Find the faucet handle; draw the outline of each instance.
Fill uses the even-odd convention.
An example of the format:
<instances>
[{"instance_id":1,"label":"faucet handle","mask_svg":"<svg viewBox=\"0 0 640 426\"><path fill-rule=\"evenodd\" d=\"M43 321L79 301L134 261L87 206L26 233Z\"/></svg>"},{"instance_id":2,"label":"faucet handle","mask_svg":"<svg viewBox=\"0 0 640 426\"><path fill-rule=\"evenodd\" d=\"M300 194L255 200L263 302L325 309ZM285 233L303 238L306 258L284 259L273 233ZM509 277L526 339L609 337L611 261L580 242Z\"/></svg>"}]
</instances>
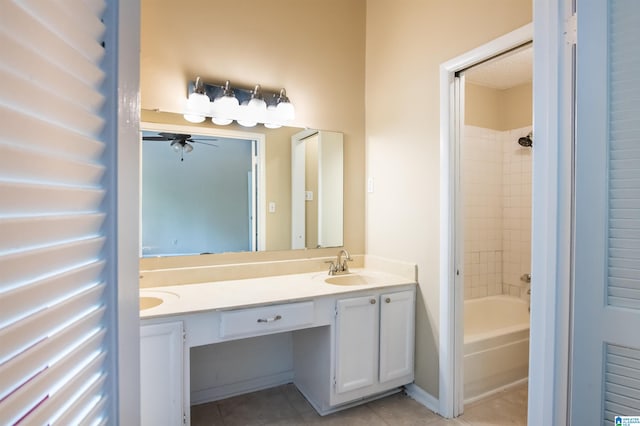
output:
<instances>
[{"instance_id":1,"label":"faucet handle","mask_svg":"<svg viewBox=\"0 0 640 426\"><path fill-rule=\"evenodd\" d=\"M338 271L338 267L335 262L331 260L324 261L324 263L326 263L330 264L329 268L328 275L336 275L334 274Z\"/></svg>"}]
</instances>

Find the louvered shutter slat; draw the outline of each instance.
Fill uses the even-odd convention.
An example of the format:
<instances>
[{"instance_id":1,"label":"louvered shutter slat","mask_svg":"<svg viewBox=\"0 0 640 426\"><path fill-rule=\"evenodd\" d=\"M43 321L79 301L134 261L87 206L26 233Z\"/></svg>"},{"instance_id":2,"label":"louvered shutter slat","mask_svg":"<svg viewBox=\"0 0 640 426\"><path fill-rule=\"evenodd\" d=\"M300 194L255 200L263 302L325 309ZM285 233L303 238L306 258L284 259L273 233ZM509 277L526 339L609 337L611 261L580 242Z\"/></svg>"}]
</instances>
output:
<instances>
[{"instance_id":1,"label":"louvered shutter slat","mask_svg":"<svg viewBox=\"0 0 640 426\"><path fill-rule=\"evenodd\" d=\"M55 33L45 26L20 5L12 1L4 1L3 6L3 16L11 17L2 21L5 34L20 34L22 43L49 61L53 66L65 68L80 80L91 86L98 86L104 77L104 73L99 66L98 61L92 62L86 58ZM30 31L23 31L26 27Z\"/></svg>"},{"instance_id":2,"label":"louvered shutter slat","mask_svg":"<svg viewBox=\"0 0 640 426\"><path fill-rule=\"evenodd\" d=\"M94 113L84 108L79 98L73 99L66 98L51 90L51 87L45 88L21 76L16 75L0 68L0 77L5 83L0 88L0 97L4 98L18 109L29 113L34 116L45 118L63 127L71 127L86 135L90 135L100 131L104 123L98 112Z\"/></svg>"},{"instance_id":3,"label":"louvered shutter slat","mask_svg":"<svg viewBox=\"0 0 640 426\"><path fill-rule=\"evenodd\" d=\"M42 21L47 22L46 26L48 27L66 42L91 62L95 62L101 58L103 52L102 48L96 39L87 38L85 34L89 33L99 38L104 31L104 26L95 26L95 18L92 23L94 28L91 29L90 23L86 23L81 30L77 28L67 11L58 4L54 2L43 2L39 0L22 0L23 7L28 8L34 16L38 17Z\"/></svg>"},{"instance_id":4,"label":"louvered shutter slat","mask_svg":"<svg viewBox=\"0 0 640 426\"><path fill-rule=\"evenodd\" d=\"M77 241L6 255L0 259L0 267L3 271L4 279L0 291L12 289L17 285L42 278L52 273L61 273L96 261L105 239L100 237ZM55 265L58 269L52 271L50 265Z\"/></svg>"},{"instance_id":5,"label":"louvered shutter slat","mask_svg":"<svg viewBox=\"0 0 640 426\"><path fill-rule=\"evenodd\" d=\"M40 405L34 411L30 416L29 420L37 423L53 417L52 425L78 425L89 424L86 418L87 411L95 406L96 393L104 385L105 375L101 374L96 374L95 370L105 361L104 354L95 358L76 375L73 380L68 382L52 397L48 398ZM74 402L61 413L61 417L55 416L59 411L60 406L65 402L70 400ZM79 394L79 398L74 398L75 394ZM83 416L79 416L80 413L86 414Z\"/></svg>"},{"instance_id":6,"label":"louvered shutter slat","mask_svg":"<svg viewBox=\"0 0 640 426\"><path fill-rule=\"evenodd\" d=\"M105 335L101 332L91 336L57 363L45 369L14 392L8 395L3 401L3 409L0 413L0 424L12 424L11 419L16 418L21 414L21 407L31 407L30 412L58 390L57 388L51 389L50 383L56 383L60 385L67 381L69 376L75 376L81 369L92 361L96 356L100 356L100 346Z\"/></svg>"},{"instance_id":7,"label":"louvered shutter slat","mask_svg":"<svg viewBox=\"0 0 640 426\"><path fill-rule=\"evenodd\" d=\"M640 310L640 146L640 87L637 83L640 70L640 59L637 55L629 53L637 50L636 42L640 35L640 29L637 24L640 14L640 8L630 2L612 2L610 6L609 47L610 64L609 69L609 132L608 149L609 153L608 164L609 175L608 202L609 235L608 242L608 301L610 305Z\"/></svg>"},{"instance_id":8,"label":"louvered shutter slat","mask_svg":"<svg viewBox=\"0 0 640 426\"><path fill-rule=\"evenodd\" d=\"M80 99L88 103L88 105L99 105L104 99L102 95L93 91L91 86L83 82L78 80L64 68L54 67L43 58L37 61L33 60L33 54L27 51L24 45L21 45L18 40L12 37L1 37L3 45L3 56L5 61L19 67L25 75L33 75L39 68L48 67L48 73L37 80L30 83L42 87L49 88L49 90L57 90L58 94L64 97L73 99Z\"/></svg>"},{"instance_id":9,"label":"louvered shutter slat","mask_svg":"<svg viewBox=\"0 0 640 426\"><path fill-rule=\"evenodd\" d=\"M43 309L0 330L0 339L7 343L3 349L6 357L10 360L34 345L39 343L49 335L56 332L61 324L67 324L91 310L93 305L100 302L103 290L103 284L91 288L77 295L73 296L50 307ZM4 363L7 359L0 359Z\"/></svg>"},{"instance_id":10,"label":"louvered shutter slat","mask_svg":"<svg viewBox=\"0 0 640 426\"><path fill-rule=\"evenodd\" d=\"M100 274L105 264L105 261L98 261L75 269L18 287L4 293L0 305L0 328L24 318L49 305L51 299L62 299L67 295L80 293L84 289L98 282Z\"/></svg>"},{"instance_id":11,"label":"louvered shutter slat","mask_svg":"<svg viewBox=\"0 0 640 426\"><path fill-rule=\"evenodd\" d=\"M42 152L51 152L57 155L64 155L68 157L86 161L95 161L99 159L105 145L99 141L81 134L71 129L59 127L52 123L11 110L0 104L0 115L5 118L3 122L3 130L0 134L0 141L11 145L20 140L20 146L38 150Z\"/></svg>"},{"instance_id":12,"label":"louvered shutter slat","mask_svg":"<svg viewBox=\"0 0 640 426\"><path fill-rule=\"evenodd\" d=\"M17 216L25 212L33 214L49 214L79 212L92 213L96 212L99 207L104 195L104 191L100 189L82 188L76 188L67 186L37 185L28 183L0 182L0 199L14 199L16 203L0 205L0 215Z\"/></svg>"},{"instance_id":13,"label":"louvered shutter slat","mask_svg":"<svg viewBox=\"0 0 640 426\"><path fill-rule=\"evenodd\" d=\"M76 335L87 335L94 329L98 328L104 314L104 309L98 309L88 314L69 326L34 346L26 350L24 354L19 358L14 358L8 362L4 363L0 366L0 400L19 387L26 377L34 377L37 373L45 368L50 360L49 353L56 353L63 352L67 347L74 340Z\"/></svg>"},{"instance_id":14,"label":"louvered shutter slat","mask_svg":"<svg viewBox=\"0 0 640 426\"><path fill-rule=\"evenodd\" d=\"M88 186L98 185L104 172L104 166L98 164L84 163L63 157L55 157L42 153L35 152L18 147L0 145L0 167L1 173L6 179L39 182L45 181L57 184L82 184Z\"/></svg>"},{"instance_id":15,"label":"louvered shutter slat","mask_svg":"<svg viewBox=\"0 0 640 426\"><path fill-rule=\"evenodd\" d=\"M2 1L0 17L0 44L4 58L0 63L0 217L0 424L113 424L108 415L113 408L107 401L115 382L110 367L116 354L108 354L115 336L112 330L110 281L103 271L109 263L103 224L109 219L111 204L104 187L106 142L103 138L106 97L101 86L105 82L103 36L106 30L101 18L107 3L99 0Z\"/></svg>"},{"instance_id":16,"label":"louvered shutter slat","mask_svg":"<svg viewBox=\"0 0 640 426\"><path fill-rule=\"evenodd\" d=\"M44 216L24 218L12 218L0 219L0 234L2 238L0 242L0 253L8 251L20 251L36 244L51 245L61 241L69 241L85 237L100 228L106 215L99 213L91 214L51 216Z\"/></svg>"}]
</instances>

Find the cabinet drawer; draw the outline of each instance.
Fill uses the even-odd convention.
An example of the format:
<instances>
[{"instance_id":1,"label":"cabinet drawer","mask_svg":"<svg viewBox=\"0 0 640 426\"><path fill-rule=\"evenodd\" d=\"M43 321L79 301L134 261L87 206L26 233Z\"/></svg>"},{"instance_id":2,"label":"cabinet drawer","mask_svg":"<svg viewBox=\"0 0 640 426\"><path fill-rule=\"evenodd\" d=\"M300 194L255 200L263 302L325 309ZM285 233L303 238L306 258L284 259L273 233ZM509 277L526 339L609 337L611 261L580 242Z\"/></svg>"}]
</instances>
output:
<instances>
[{"instance_id":1,"label":"cabinet drawer","mask_svg":"<svg viewBox=\"0 0 640 426\"><path fill-rule=\"evenodd\" d=\"M314 302L302 302L296 303L274 305L256 308L251 308L222 312L220 316L220 338L245 337L266 334L282 331L291 330L307 326L312 325L314 321Z\"/></svg>"}]
</instances>

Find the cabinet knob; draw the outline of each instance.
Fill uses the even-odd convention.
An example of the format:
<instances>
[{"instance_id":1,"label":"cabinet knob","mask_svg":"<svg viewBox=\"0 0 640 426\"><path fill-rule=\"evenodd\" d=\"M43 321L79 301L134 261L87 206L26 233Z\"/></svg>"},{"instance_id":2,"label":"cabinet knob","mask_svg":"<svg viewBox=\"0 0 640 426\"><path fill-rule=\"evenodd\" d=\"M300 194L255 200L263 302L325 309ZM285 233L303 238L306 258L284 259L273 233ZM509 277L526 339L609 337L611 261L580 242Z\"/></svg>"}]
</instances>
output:
<instances>
[{"instance_id":1,"label":"cabinet knob","mask_svg":"<svg viewBox=\"0 0 640 426\"><path fill-rule=\"evenodd\" d=\"M372 298L371 300L370 298L370 303L372 304L376 304L376 300Z\"/></svg>"},{"instance_id":2,"label":"cabinet knob","mask_svg":"<svg viewBox=\"0 0 640 426\"><path fill-rule=\"evenodd\" d=\"M391 300L388 296L385 300L386 303L390 303L391 301Z\"/></svg>"}]
</instances>

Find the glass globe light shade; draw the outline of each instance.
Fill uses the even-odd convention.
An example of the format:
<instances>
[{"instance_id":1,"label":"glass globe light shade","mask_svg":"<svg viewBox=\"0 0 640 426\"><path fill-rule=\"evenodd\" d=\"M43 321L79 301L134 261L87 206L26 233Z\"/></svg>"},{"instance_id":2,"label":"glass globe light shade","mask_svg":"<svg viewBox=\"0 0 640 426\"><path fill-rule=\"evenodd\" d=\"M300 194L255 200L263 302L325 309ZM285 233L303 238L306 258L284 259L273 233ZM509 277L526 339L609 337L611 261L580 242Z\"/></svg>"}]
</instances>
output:
<instances>
[{"instance_id":1,"label":"glass globe light shade","mask_svg":"<svg viewBox=\"0 0 640 426\"><path fill-rule=\"evenodd\" d=\"M257 123L257 121L250 117L248 107L248 101L244 101L238 108L238 116L237 121L241 126L248 127L254 127Z\"/></svg>"},{"instance_id":2,"label":"glass globe light shade","mask_svg":"<svg viewBox=\"0 0 640 426\"><path fill-rule=\"evenodd\" d=\"M248 120L264 123L266 120L267 111L267 107L266 102L262 99L253 97L255 98L250 99L247 105Z\"/></svg>"},{"instance_id":3,"label":"glass globe light shade","mask_svg":"<svg viewBox=\"0 0 640 426\"><path fill-rule=\"evenodd\" d=\"M239 105L236 97L224 95L215 99L211 106L212 122L219 125L227 125L231 123L233 119L237 118Z\"/></svg>"},{"instance_id":4,"label":"glass globe light shade","mask_svg":"<svg viewBox=\"0 0 640 426\"><path fill-rule=\"evenodd\" d=\"M210 100L206 94L196 93L198 92L192 92L189 97L186 103L186 112L183 117L188 121L195 123L200 123L205 120L205 116L209 113L210 107Z\"/></svg>"},{"instance_id":5,"label":"glass globe light shade","mask_svg":"<svg viewBox=\"0 0 640 426\"><path fill-rule=\"evenodd\" d=\"M280 118L283 122L289 122L295 119L295 109L292 103L287 101L279 102L277 106L277 111Z\"/></svg>"},{"instance_id":6,"label":"glass globe light shade","mask_svg":"<svg viewBox=\"0 0 640 426\"><path fill-rule=\"evenodd\" d=\"M264 126L271 129L276 129L281 127L282 125L278 119L277 108L275 105L270 105L267 107L266 120Z\"/></svg>"}]
</instances>

